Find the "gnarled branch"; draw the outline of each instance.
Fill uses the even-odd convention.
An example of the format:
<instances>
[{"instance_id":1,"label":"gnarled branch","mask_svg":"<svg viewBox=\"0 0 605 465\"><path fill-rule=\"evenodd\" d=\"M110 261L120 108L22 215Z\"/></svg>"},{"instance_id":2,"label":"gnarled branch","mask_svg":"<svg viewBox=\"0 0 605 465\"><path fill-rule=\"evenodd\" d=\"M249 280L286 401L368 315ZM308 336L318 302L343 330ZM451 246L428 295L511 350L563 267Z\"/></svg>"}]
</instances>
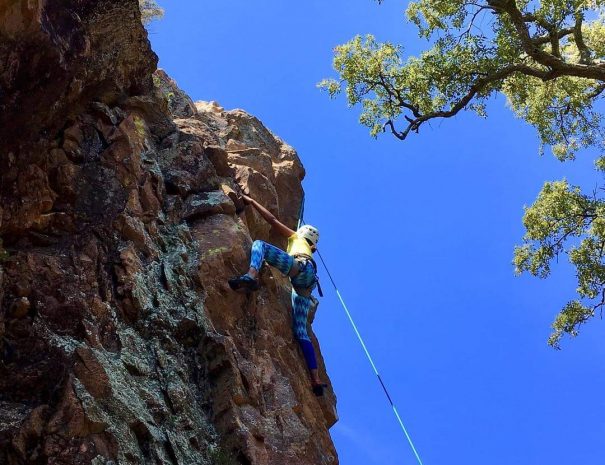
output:
<instances>
[{"instance_id":1,"label":"gnarled branch","mask_svg":"<svg viewBox=\"0 0 605 465\"><path fill-rule=\"evenodd\" d=\"M438 118L448 118L454 116L468 105L478 93L485 89L488 85L506 78L516 73L520 73L538 78L547 81L559 76L558 74L550 71L538 69L524 64L518 64L509 66L483 77L476 79L474 83L470 86L466 94L460 99L448 110L443 110L422 114L417 111L414 114L414 118L404 117L408 122L407 127L401 131L397 131L392 121L388 120L383 127L383 131L388 126L393 134L401 140L405 139L411 131L418 132L421 125L427 121ZM407 102L402 106L406 108L416 108Z\"/></svg>"}]
</instances>

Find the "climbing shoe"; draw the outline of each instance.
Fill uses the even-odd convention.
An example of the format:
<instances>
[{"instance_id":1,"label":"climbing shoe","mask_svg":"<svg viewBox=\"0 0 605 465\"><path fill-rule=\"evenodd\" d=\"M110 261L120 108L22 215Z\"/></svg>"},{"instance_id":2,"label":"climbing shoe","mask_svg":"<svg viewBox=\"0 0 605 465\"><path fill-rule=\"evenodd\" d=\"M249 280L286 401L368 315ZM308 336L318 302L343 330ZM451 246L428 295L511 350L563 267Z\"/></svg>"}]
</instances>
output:
<instances>
[{"instance_id":1,"label":"climbing shoe","mask_svg":"<svg viewBox=\"0 0 605 465\"><path fill-rule=\"evenodd\" d=\"M229 279L228 283L231 288L236 291L250 292L258 289L259 285L258 281L247 274L235 278Z\"/></svg>"},{"instance_id":2,"label":"climbing shoe","mask_svg":"<svg viewBox=\"0 0 605 465\"><path fill-rule=\"evenodd\" d=\"M327 384L314 384L312 389L315 396L320 397L324 395L325 388L329 387L328 386Z\"/></svg>"}]
</instances>

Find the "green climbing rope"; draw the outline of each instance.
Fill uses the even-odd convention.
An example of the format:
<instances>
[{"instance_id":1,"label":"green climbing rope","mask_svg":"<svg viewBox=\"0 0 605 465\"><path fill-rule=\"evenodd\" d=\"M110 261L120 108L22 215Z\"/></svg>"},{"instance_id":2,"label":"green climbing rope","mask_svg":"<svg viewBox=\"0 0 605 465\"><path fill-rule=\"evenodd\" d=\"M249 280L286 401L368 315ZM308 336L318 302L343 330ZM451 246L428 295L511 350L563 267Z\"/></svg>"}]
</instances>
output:
<instances>
[{"instance_id":1,"label":"green climbing rope","mask_svg":"<svg viewBox=\"0 0 605 465\"><path fill-rule=\"evenodd\" d=\"M323 266L335 290L337 296L360 343L371 366L385 394L397 420L416 458L419 464L424 465L415 446L403 422L396 406L386 386L381 377L370 353L346 304L337 286L321 253L317 250L318 255ZM299 211L298 228L304 224L304 207L305 197L303 192L301 204Z\"/></svg>"}]
</instances>

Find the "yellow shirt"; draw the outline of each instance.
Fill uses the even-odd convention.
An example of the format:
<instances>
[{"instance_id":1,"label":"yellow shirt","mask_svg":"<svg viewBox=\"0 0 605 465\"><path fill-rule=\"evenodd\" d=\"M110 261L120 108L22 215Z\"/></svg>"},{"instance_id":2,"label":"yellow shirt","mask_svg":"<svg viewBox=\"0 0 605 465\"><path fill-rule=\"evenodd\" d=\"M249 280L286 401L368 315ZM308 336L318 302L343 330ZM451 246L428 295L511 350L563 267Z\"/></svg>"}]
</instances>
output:
<instances>
[{"instance_id":1,"label":"yellow shirt","mask_svg":"<svg viewBox=\"0 0 605 465\"><path fill-rule=\"evenodd\" d=\"M287 253L292 256L299 254L305 254L312 258L312 249L307 240L299 236L296 233L291 236L288 239Z\"/></svg>"}]
</instances>

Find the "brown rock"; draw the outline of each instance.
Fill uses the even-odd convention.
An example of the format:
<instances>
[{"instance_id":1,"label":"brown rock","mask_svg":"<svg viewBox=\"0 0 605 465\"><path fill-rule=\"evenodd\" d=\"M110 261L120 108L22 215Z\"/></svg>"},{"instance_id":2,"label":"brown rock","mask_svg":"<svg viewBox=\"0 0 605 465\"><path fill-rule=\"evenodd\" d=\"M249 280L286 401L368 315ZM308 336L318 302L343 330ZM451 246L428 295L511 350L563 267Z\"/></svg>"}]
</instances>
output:
<instances>
[{"instance_id":1,"label":"brown rock","mask_svg":"<svg viewBox=\"0 0 605 465\"><path fill-rule=\"evenodd\" d=\"M194 116L197 112L196 108L191 98L178 88L175 81L170 78L163 70L157 70L154 76L154 83L161 96L166 99L170 113L176 118L189 118Z\"/></svg>"},{"instance_id":2,"label":"brown rock","mask_svg":"<svg viewBox=\"0 0 605 465\"><path fill-rule=\"evenodd\" d=\"M54 463L68 465L166 463L203 464L229 458L252 465L313 465L338 463L328 430L336 420L334 394L318 399L311 393L306 365L291 331L289 281L269 267L262 272L260 292L247 296L231 292L226 279L247 269L252 239L261 238L283 246L263 219L240 201L242 188L293 227L302 195L304 170L294 150L269 131L258 119L241 110L227 111L216 103L192 102L163 71L152 75L157 59L151 51L135 0L66 1L60 2L16 0L0 6L0 222L0 238L10 254L0 260L0 464ZM328 380L314 336L323 378Z\"/></svg>"},{"instance_id":3,"label":"brown rock","mask_svg":"<svg viewBox=\"0 0 605 465\"><path fill-rule=\"evenodd\" d=\"M216 214L234 214L236 210L233 201L221 190L191 195L185 200L183 218L189 221L202 218L209 215Z\"/></svg>"},{"instance_id":4,"label":"brown rock","mask_svg":"<svg viewBox=\"0 0 605 465\"><path fill-rule=\"evenodd\" d=\"M211 162L214 166L216 171L219 176L229 177L233 177L233 169L229 165L227 152L223 148L219 146L212 145L205 148L205 152Z\"/></svg>"},{"instance_id":5,"label":"brown rock","mask_svg":"<svg viewBox=\"0 0 605 465\"><path fill-rule=\"evenodd\" d=\"M11 307L11 315L16 318L22 318L27 315L31 307L31 303L27 297L20 297L14 301Z\"/></svg>"},{"instance_id":6,"label":"brown rock","mask_svg":"<svg viewBox=\"0 0 605 465\"><path fill-rule=\"evenodd\" d=\"M96 357L93 350L81 348L76 350L76 353L79 358L74 365L74 373L82 383L86 389L94 398L99 399L107 397L111 394L111 387L108 376L103 367Z\"/></svg>"}]
</instances>

